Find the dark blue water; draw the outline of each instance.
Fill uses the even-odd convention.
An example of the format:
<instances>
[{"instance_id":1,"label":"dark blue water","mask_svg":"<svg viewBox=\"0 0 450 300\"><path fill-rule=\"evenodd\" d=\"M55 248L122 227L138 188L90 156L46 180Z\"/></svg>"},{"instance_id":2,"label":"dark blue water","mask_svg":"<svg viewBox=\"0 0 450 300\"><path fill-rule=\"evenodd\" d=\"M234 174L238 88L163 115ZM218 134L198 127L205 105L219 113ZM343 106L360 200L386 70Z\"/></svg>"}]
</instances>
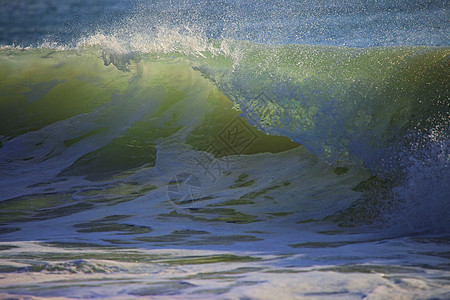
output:
<instances>
[{"instance_id":1,"label":"dark blue water","mask_svg":"<svg viewBox=\"0 0 450 300\"><path fill-rule=\"evenodd\" d=\"M449 44L449 4L446 0L432 1L303 1L213 1L207 0L185 1L145 1L133 0L112 2L104 0L87 1L77 0L15 1L1 0L0 5L0 45L38 45L45 41L67 44L75 41L79 38L100 31L110 31L116 28L134 28L138 27L142 30L151 30L157 27L171 25L185 25L200 28L206 36L214 38L228 38L248 40L277 44L282 43L315 44L364 47L369 46L414 45L429 45L440 46Z\"/></svg>"},{"instance_id":2,"label":"dark blue water","mask_svg":"<svg viewBox=\"0 0 450 300\"><path fill-rule=\"evenodd\" d=\"M135 5L130 1L117 1L97 0L93 1L71 0L46 0L16 1L2 0L0 3L0 43L4 45L36 45L41 43L46 40L53 42L66 43L72 41L73 38L89 32L98 28L103 25L112 23L132 10Z\"/></svg>"}]
</instances>

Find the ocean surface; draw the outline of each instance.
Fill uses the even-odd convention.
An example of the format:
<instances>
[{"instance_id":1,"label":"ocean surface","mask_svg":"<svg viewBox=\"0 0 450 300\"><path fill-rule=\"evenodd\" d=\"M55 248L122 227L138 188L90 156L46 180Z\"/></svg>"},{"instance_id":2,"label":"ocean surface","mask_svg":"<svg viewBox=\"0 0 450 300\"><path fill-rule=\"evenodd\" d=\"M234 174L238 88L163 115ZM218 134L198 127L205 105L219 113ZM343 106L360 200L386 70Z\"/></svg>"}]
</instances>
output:
<instances>
[{"instance_id":1,"label":"ocean surface","mask_svg":"<svg viewBox=\"0 0 450 300\"><path fill-rule=\"evenodd\" d=\"M277 0L163 1L0 0L0 299L416 299L450 299L450 6L448 1Z\"/></svg>"}]
</instances>

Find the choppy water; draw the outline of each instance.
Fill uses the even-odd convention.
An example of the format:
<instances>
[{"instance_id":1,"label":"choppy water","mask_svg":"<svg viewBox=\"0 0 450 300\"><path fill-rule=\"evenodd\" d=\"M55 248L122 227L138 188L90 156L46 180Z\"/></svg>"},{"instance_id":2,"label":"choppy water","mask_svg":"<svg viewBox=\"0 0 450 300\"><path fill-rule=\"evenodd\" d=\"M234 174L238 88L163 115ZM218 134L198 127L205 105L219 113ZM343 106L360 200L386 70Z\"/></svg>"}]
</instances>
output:
<instances>
[{"instance_id":1,"label":"choppy water","mask_svg":"<svg viewBox=\"0 0 450 300\"><path fill-rule=\"evenodd\" d=\"M75 0L61 3L55 1L1 2L0 41L4 45L0 50L0 297L61 298L274 299L445 299L450 297L449 278L449 95L448 5L443 2L408 1L401 4L383 1L376 4L347 1L315 2L168 1L125 1L114 4L98 1L89 4Z\"/></svg>"}]
</instances>

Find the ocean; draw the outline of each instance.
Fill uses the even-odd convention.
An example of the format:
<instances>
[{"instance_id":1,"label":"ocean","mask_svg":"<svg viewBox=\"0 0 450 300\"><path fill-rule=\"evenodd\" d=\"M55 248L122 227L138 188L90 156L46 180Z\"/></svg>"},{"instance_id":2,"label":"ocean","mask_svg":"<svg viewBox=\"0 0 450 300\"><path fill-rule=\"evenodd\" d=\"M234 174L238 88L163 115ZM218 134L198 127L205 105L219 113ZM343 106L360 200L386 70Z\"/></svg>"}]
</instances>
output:
<instances>
[{"instance_id":1,"label":"ocean","mask_svg":"<svg viewBox=\"0 0 450 300\"><path fill-rule=\"evenodd\" d=\"M409 0L257 1L227 0L118 1L44 0L22 1L0 0L0 299L446 299L450 299L450 71L449 2L443 1Z\"/></svg>"}]
</instances>

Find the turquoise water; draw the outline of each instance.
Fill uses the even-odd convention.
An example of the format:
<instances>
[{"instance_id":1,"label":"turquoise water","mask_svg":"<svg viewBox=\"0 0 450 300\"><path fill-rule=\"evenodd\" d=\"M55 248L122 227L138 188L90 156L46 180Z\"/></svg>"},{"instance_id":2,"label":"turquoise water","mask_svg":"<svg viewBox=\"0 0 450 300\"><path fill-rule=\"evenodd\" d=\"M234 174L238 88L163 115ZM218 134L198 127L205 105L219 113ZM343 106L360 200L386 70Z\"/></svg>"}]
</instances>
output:
<instances>
[{"instance_id":1,"label":"turquoise water","mask_svg":"<svg viewBox=\"0 0 450 300\"><path fill-rule=\"evenodd\" d=\"M73 0L61 4L50 1L23 4L1 3L16 19L1 23L0 87L0 298L71 298L144 299L442 299L450 298L448 249L449 243L449 53L445 2L409 1L404 5L383 1L376 5L338 2L299 3L287 1L277 3L226 1L213 5L207 1L121 2L112 6L96 1L84 16L85 4Z\"/></svg>"}]
</instances>

